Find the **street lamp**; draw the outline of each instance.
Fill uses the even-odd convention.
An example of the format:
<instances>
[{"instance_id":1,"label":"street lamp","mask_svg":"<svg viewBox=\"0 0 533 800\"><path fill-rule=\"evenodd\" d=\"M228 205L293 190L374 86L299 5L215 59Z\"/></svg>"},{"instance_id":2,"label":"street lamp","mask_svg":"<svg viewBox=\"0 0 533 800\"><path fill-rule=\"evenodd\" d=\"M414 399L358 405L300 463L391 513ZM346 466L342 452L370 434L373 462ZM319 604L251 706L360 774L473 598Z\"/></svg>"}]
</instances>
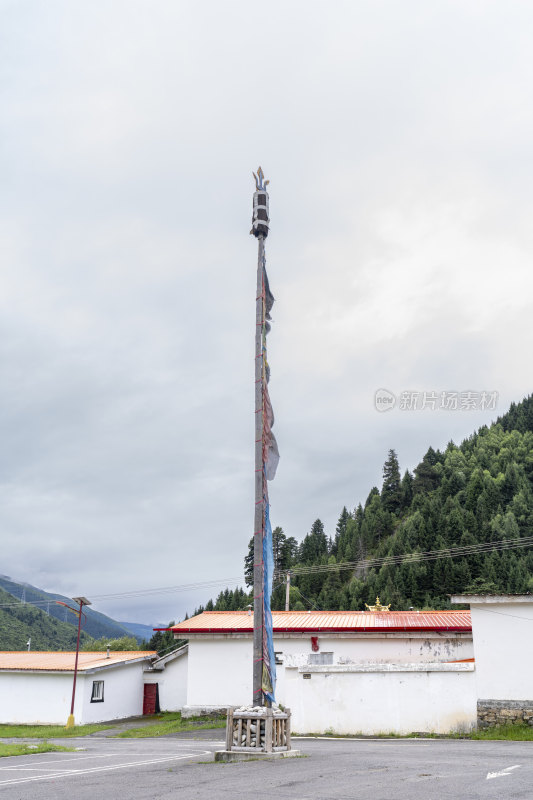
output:
<instances>
[{"instance_id":1,"label":"street lamp","mask_svg":"<svg viewBox=\"0 0 533 800\"><path fill-rule=\"evenodd\" d=\"M81 625L82 613L82 607L91 605L90 601L84 597L76 597L72 599L79 604L79 610L73 609L69 606L66 606L71 610L78 615L78 623L77 640L75 662L73 681L72 699L71 704L70 714L67 721L66 728L67 729L74 727L74 708L78 662Z\"/></svg>"}]
</instances>

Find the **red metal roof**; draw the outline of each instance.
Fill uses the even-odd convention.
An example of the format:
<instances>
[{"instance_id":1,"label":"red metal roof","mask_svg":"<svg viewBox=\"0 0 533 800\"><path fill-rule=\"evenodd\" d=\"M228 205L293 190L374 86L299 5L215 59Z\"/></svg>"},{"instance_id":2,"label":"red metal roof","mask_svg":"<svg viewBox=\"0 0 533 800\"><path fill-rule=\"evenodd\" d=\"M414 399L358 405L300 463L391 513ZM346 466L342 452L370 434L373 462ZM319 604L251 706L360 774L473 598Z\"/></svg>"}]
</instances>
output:
<instances>
[{"instance_id":1,"label":"red metal roof","mask_svg":"<svg viewBox=\"0 0 533 800\"><path fill-rule=\"evenodd\" d=\"M272 611L274 632L352 632L439 631L470 632L472 629L470 611L455 610L451 611L400 611L380 612L358 611L314 611L310 612L282 611ZM208 611L175 625L170 629L177 633L247 633L253 631L253 616L244 611Z\"/></svg>"},{"instance_id":2,"label":"red metal roof","mask_svg":"<svg viewBox=\"0 0 533 800\"><path fill-rule=\"evenodd\" d=\"M0 670L57 671L73 671L75 663L75 652L52 652L0 651ZM156 655L156 651L111 651L108 658L106 652L79 652L78 671L83 671L137 660L143 658L150 658Z\"/></svg>"}]
</instances>

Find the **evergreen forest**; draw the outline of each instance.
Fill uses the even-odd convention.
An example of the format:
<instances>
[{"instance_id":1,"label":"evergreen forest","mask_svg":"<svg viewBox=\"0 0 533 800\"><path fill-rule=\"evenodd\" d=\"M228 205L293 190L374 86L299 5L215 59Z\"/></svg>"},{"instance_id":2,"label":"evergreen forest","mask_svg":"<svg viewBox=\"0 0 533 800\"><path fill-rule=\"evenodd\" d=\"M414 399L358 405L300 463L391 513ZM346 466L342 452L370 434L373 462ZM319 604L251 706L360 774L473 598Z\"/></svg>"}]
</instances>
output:
<instances>
[{"instance_id":1,"label":"evergreen forest","mask_svg":"<svg viewBox=\"0 0 533 800\"><path fill-rule=\"evenodd\" d=\"M372 487L364 503L341 509L335 531L329 535L318 518L300 543L278 526L272 533L276 575L271 607L277 611L285 607L284 571L291 569L290 610L362 610L378 596L383 604L391 604L392 610L451 608L450 595L463 592L527 593L533 591L533 547L525 542L511 543L533 535L533 394L511 408L491 426L484 426L458 446L451 441L443 451L430 447L414 471L401 471L397 453L391 448L385 458L381 487ZM195 611L244 609L252 600L251 591L227 589ZM373 560L465 547L465 555L372 566ZM253 539L244 560L245 584L252 586ZM495 542L507 542L503 547Z\"/></svg>"}]
</instances>

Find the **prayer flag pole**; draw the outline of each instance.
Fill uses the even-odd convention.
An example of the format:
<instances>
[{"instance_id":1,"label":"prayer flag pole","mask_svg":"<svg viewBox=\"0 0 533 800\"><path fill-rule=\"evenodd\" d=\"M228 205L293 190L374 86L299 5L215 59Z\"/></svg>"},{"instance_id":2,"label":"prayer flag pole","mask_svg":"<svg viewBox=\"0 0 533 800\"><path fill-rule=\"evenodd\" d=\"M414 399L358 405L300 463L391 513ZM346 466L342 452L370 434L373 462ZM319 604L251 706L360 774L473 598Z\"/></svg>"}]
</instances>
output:
<instances>
[{"instance_id":1,"label":"prayer flag pole","mask_svg":"<svg viewBox=\"0 0 533 800\"><path fill-rule=\"evenodd\" d=\"M266 191L267 182L263 183L264 176L260 166L255 178L256 188L253 199L253 216L251 233L258 239L258 250L256 305L255 360L255 503L254 526L254 592L253 673L253 694L252 705L261 707L264 703L263 686L263 659L264 617L263 604L264 582L263 546L265 518L264 498L265 490L264 453L263 449L264 395L263 390L265 366L264 362L263 341L265 322L264 262L265 256L265 239L268 234L268 195Z\"/></svg>"}]
</instances>

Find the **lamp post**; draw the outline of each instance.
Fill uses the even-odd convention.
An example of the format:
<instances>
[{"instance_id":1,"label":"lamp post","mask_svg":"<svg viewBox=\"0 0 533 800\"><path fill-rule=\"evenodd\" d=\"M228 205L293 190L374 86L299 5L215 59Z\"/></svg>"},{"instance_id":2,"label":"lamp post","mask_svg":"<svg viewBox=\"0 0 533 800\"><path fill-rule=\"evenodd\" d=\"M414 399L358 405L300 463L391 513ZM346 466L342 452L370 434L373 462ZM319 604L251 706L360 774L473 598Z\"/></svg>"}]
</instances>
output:
<instances>
[{"instance_id":1,"label":"lamp post","mask_svg":"<svg viewBox=\"0 0 533 800\"><path fill-rule=\"evenodd\" d=\"M81 627L82 607L91 605L90 601L84 597L76 597L72 599L79 604L79 610L71 609L73 612L78 614L78 624L77 639L75 661L73 681L73 685L71 705L70 714L67 721L66 728L67 729L74 727L74 709L76 685L78 665L79 649Z\"/></svg>"}]
</instances>

